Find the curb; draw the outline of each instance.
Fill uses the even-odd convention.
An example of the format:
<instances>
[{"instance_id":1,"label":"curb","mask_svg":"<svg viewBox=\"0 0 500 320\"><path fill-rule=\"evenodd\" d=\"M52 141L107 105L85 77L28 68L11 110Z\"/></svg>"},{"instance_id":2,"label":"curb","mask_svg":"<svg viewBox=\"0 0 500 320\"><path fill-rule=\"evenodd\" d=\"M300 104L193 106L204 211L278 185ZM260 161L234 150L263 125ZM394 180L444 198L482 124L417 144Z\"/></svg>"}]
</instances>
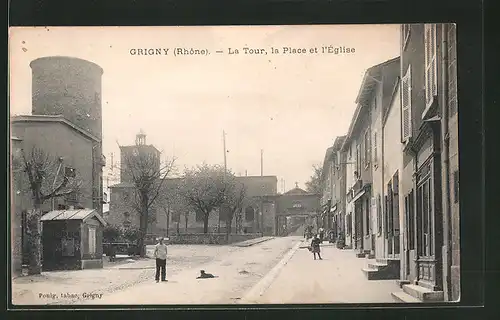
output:
<instances>
[{"instance_id":1,"label":"curb","mask_svg":"<svg viewBox=\"0 0 500 320\"><path fill-rule=\"evenodd\" d=\"M304 242L300 241L289 250L288 252L277 265L254 286L236 303L239 304L245 304L254 303L259 297L263 295L266 290L267 290L278 275L283 267L288 263L295 253Z\"/></svg>"},{"instance_id":2,"label":"curb","mask_svg":"<svg viewBox=\"0 0 500 320\"><path fill-rule=\"evenodd\" d=\"M232 246L241 247L249 247L254 245L257 244L268 241L274 239L274 237L268 237L270 238L260 239L257 241L246 244L239 244L237 243Z\"/></svg>"}]
</instances>

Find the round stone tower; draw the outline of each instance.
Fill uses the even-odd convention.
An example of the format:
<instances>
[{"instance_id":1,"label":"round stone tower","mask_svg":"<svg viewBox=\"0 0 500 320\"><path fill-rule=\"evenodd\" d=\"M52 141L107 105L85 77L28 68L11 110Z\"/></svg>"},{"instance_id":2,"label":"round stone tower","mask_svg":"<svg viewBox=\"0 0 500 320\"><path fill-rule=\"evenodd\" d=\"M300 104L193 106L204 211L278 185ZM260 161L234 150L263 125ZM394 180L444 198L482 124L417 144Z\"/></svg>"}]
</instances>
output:
<instances>
[{"instance_id":1,"label":"round stone tower","mask_svg":"<svg viewBox=\"0 0 500 320\"><path fill-rule=\"evenodd\" d=\"M62 115L74 124L92 134L101 140L102 136L102 114L101 93L103 69L95 63L72 57L52 56L37 59L31 62L30 66L32 70L32 115Z\"/></svg>"}]
</instances>

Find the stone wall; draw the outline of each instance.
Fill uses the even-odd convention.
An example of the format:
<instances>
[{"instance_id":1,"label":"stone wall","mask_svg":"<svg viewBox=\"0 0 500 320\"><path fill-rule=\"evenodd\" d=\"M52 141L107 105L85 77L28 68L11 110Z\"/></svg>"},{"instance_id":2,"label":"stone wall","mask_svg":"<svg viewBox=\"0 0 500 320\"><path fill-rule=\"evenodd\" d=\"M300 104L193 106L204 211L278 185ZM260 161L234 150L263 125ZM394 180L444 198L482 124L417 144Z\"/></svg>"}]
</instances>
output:
<instances>
[{"instance_id":1,"label":"stone wall","mask_svg":"<svg viewBox=\"0 0 500 320\"><path fill-rule=\"evenodd\" d=\"M256 238L261 237L261 233L243 234L231 234L229 237L229 241L226 240L226 234L222 233L210 233L206 234L200 233L194 234L177 234L169 236L169 244L210 244L221 245L228 244L245 241Z\"/></svg>"}]
</instances>

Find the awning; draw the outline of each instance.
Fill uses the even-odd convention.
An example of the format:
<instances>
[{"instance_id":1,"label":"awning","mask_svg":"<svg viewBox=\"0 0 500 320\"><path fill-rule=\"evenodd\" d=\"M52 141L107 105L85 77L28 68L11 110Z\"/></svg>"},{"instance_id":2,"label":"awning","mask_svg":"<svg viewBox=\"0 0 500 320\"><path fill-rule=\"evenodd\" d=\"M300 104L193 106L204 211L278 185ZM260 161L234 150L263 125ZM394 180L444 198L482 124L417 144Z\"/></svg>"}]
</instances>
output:
<instances>
[{"instance_id":1,"label":"awning","mask_svg":"<svg viewBox=\"0 0 500 320\"><path fill-rule=\"evenodd\" d=\"M356 201L360 198L365 194L366 190L363 190L360 192L355 196L353 198L351 201L351 202L355 202Z\"/></svg>"}]
</instances>

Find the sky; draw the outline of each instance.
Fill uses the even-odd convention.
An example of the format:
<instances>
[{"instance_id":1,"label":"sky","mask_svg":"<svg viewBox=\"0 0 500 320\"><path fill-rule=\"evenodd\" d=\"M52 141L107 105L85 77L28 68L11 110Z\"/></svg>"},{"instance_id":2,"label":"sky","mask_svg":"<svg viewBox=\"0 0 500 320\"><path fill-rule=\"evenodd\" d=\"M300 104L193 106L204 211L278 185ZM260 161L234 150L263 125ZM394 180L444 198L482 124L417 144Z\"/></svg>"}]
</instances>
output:
<instances>
[{"instance_id":1,"label":"sky","mask_svg":"<svg viewBox=\"0 0 500 320\"><path fill-rule=\"evenodd\" d=\"M31 114L31 71L29 63L36 58L55 55L76 57L94 62L103 68L102 84L103 150L109 166L112 152L115 163L119 156L119 145L132 145L136 134L142 129L147 135L147 143L155 145L166 160L175 157L178 170L205 162L211 164L222 164L224 154L222 132L226 131L227 167L238 175L261 175L261 150L263 150L263 173L285 180L285 189L290 190L297 183L302 189L312 173L312 166L323 162L326 149L332 145L336 137L346 134L356 106L355 101L366 69L399 55L399 25L324 25L317 26L149 27L54 27L16 28L10 30L10 73L11 115ZM170 49L167 55L133 55L130 50L143 48ZM208 50L209 55L173 55L173 50L178 47ZM354 48L354 53L322 54L322 47ZM244 54L243 47L267 49L267 54ZM307 53L283 54L283 47L306 49ZM239 50L239 54L228 54L230 48ZM271 47L277 48L280 52L272 55ZM278 191L284 191L278 181ZM318 53L309 51L318 48Z\"/></svg>"}]
</instances>

